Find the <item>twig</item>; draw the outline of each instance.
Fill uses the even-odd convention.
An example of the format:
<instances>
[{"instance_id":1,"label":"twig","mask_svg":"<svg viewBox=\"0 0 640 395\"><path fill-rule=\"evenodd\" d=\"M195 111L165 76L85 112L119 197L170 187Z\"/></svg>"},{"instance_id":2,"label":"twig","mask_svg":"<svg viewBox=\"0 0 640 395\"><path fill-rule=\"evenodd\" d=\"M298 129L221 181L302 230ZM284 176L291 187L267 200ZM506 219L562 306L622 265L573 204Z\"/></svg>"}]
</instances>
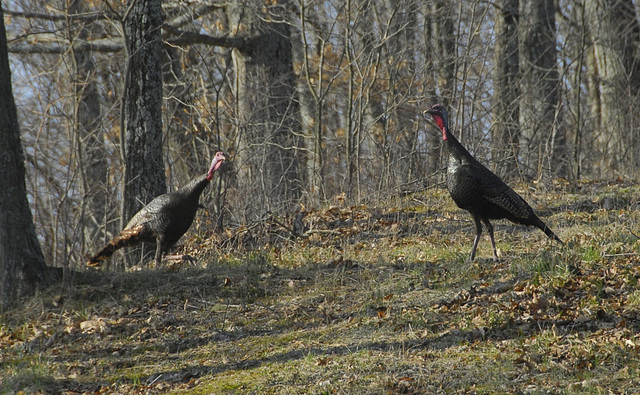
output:
<instances>
[{"instance_id":1,"label":"twig","mask_svg":"<svg viewBox=\"0 0 640 395\"><path fill-rule=\"evenodd\" d=\"M293 235L293 230L289 227L275 218L274 218L272 214L269 218L269 222L270 221L282 227L286 230L291 234Z\"/></svg>"},{"instance_id":2,"label":"twig","mask_svg":"<svg viewBox=\"0 0 640 395\"><path fill-rule=\"evenodd\" d=\"M303 236L307 237L313 234L335 234L339 235L340 233L339 231L332 229L313 229L306 231Z\"/></svg>"},{"instance_id":3,"label":"twig","mask_svg":"<svg viewBox=\"0 0 640 395\"><path fill-rule=\"evenodd\" d=\"M638 255L638 254L634 252L629 252L631 253L626 253L608 254L604 254L603 256L604 258L608 258L622 256L633 256Z\"/></svg>"}]
</instances>

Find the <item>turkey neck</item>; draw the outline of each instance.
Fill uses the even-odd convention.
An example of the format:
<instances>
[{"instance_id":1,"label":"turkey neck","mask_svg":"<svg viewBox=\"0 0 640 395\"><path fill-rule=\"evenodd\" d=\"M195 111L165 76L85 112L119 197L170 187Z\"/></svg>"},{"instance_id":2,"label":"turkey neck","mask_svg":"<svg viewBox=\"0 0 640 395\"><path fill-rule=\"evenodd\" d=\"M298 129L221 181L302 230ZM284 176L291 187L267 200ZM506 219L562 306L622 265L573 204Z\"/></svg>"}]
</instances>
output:
<instances>
[{"instance_id":1,"label":"turkey neck","mask_svg":"<svg viewBox=\"0 0 640 395\"><path fill-rule=\"evenodd\" d=\"M442 128L443 136L443 143L447 149L448 157L448 173L455 172L459 166L465 163L469 163L476 162L475 158L467 151L450 131L447 124Z\"/></svg>"},{"instance_id":2,"label":"turkey neck","mask_svg":"<svg viewBox=\"0 0 640 395\"><path fill-rule=\"evenodd\" d=\"M182 196L188 200L195 200L197 206L199 197L207 186L208 186L211 180L207 178L207 174L202 174L204 175L199 176L194 179L188 184L183 187L174 193Z\"/></svg>"}]
</instances>

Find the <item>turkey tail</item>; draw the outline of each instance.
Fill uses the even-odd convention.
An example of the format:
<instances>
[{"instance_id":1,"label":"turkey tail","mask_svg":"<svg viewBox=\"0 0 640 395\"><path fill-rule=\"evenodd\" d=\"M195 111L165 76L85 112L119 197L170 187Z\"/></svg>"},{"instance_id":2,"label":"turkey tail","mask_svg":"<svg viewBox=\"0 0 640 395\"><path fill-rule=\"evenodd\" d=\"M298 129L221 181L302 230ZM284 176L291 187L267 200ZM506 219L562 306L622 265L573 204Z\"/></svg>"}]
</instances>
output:
<instances>
[{"instance_id":1,"label":"turkey tail","mask_svg":"<svg viewBox=\"0 0 640 395\"><path fill-rule=\"evenodd\" d=\"M558 242L559 244L564 245L563 241L548 227L545 225L543 229L542 229L544 232L549 238L554 240Z\"/></svg>"},{"instance_id":2,"label":"turkey tail","mask_svg":"<svg viewBox=\"0 0 640 395\"><path fill-rule=\"evenodd\" d=\"M546 225L543 221L536 217L535 222L534 220L533 225L537 227L543 231L549 238L558 242L559 244L564 245L563 241Z\"/></svg>"},{"instance_id":3,"label":"turkey tail","mask_svg":"<svg viewBox=\"0 0 640 395\"><path fill-rule=\"evenodd\" d=\"M129 229L125 229L117 236L108 243L96 254L87 262L87 266L98 266L101 261L107 260L112 256L114 252L121 248L135 245L143 241L141 237L145 226L142 224Z\"/></svg>"}]
</instances>

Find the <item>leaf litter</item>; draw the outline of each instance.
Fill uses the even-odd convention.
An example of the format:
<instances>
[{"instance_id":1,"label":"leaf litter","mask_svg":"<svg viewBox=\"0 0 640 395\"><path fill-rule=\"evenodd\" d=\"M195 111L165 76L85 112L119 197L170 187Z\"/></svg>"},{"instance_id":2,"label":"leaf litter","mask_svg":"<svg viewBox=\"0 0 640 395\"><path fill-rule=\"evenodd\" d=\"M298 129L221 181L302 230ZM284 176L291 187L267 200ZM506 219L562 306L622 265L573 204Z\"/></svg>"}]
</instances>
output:
<instances>
[{"instance_id":1,"label":"leaf litter","mask_svg":"<svg viewBox=\"0 0 640 395\"><path fill-rule=\"evenodd\" d=\"M221 235L191 236L182 248L198 261L170 261L165 268L110 272L72 272L69 281L25 302L24 308L4 314L0 329L0 393L145 393L547 393L640 392L640 318L640 256L640 189L630 185L585 183L575 188L562 183L536 200L536 210L543 213L568 246L562 249L548 242L543 233L499 221L495 227L503 261L493 263L487 240L482 240L477 261L466 263L474 228L466 213L457 209L440 189L393 199L384 206L333 206L305 212L303 234L292 234L297 216L266 219L230 229Z\"/></svg>"}]
</instances>

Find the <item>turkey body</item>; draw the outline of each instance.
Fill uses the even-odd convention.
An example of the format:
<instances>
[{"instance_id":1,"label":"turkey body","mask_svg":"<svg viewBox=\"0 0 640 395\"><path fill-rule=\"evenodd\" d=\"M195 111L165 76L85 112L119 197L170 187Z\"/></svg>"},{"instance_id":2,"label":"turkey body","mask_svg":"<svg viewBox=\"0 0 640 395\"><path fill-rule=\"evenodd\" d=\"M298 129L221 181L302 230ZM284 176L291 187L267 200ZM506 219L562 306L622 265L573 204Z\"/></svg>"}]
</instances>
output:
<instances>
[{"instance_id":1,"label":"turkey body","mask_svg":"<svg viewBox=\"0 0 640 395\"><path fill-rule=\"evenodd\" d=\"M482 219L501 219L505 218L513 222L528 225L535 225L537 217L527 202L496 175L474 159L457 158L457 155L450 153L447 171L447 187L451 197L458 206L470 212L474 217L478 216Z\"/></svg>"},{"instance_id":2,"label":"turkey body","mask_svg":"<svg viewBox=\"0 0 640 395\"><path fill-rule=\"evenodd\" d=\"M188 184L176 191L156 197L133 216L121 233L108 243L88 261L88 265L93 266L97 265L100 261L108 259L117 249L136 245L143 242L156 243L156 251L155 258L156 266L160 266L162 255L170 246L177 242L189 229L195 217L199 204L199 197L210 182L214 173L220 166L224 160L224 155L219 151L212 162L208 173L197 177Z\"/></svg>"},{"instance_id":3,"label":"turkey body","mask_svg":"<svg viewBox=\"0 0 640 395\"><path fill-rule=\"evenodd\" d=\"M500 178L479 162L464 148L450 131L448 127L448 114L442 105L435 105L425 111L425 115L431 115L441 129L448 158L447 167L447 188L453 200L459 207L468 211L473 217L476 227L476 235L471 253L470 260L474 259L483 224L487 228L492 244L494 260L498 261L493 229L490 219L507 219L513 223L536 227L540 229L550 238L562 244L562 242L555 234L535 213L529 204Z\"/></svg>"}]
</instances>

